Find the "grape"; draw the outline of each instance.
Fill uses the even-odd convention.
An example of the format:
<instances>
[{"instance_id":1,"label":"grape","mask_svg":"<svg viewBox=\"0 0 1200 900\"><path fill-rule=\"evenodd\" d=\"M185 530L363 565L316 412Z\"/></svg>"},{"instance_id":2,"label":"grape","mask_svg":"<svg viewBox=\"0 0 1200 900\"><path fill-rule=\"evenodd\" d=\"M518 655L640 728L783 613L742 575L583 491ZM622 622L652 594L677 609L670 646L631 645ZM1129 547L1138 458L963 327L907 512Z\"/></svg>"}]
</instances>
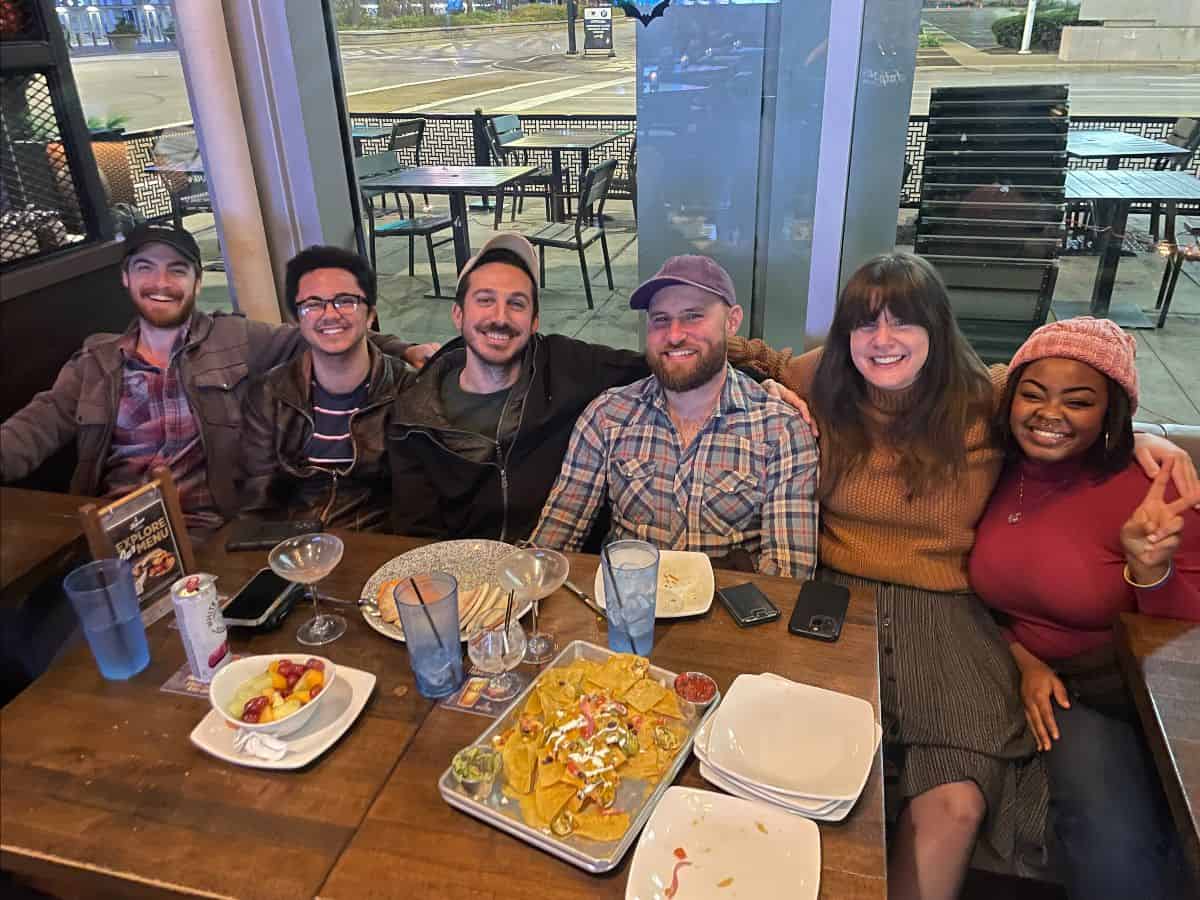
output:
<instances>
[{"instance_id":1,"label":"grape","mask_svg":"<svg viewBox=\"0 0 1200 900\"><path fill-rule=\"evenodd\" d=\"M243 708L241 717L243 721L250 722L258 722L262 712L269 702L268 698L262 695L259 695L247 700Z\"/></svg>"},{"instance_id":2,"label":"grape","mask_svg":"<svg viewBox=\"0 0 1200 900\"><path fill-rule=\"evenodd\" d=\"M304 667L307 669L314 669L318 671L324 671L325 665L323 660L313 658L309 658L306 662Z\"/></svg>"}]
</instances>

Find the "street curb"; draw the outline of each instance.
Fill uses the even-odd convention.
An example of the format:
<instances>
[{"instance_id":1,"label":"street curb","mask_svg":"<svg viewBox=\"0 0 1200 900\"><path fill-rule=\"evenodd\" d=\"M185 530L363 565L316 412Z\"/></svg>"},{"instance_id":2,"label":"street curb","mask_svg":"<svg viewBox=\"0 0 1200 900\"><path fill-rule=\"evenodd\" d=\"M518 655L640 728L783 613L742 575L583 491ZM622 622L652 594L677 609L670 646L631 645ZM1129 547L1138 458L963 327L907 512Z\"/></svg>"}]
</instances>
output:
<instances>
[{"instance_id":1,"label":"street curb","mask_svg":"<svg viewBox=\"0 0 1200 900\"><path fill-rule=\"evenodd\" d=\"M491 25L457 26L432 28L402 29L353 30L337 32L339 45L343 47L358 46L387 45L401 43L416 43L433 36L448 37L465 37L493 33L518 33L526 31L540 31L554 29L566 29L566 20L534 23L499 23Z\"/></svg>"}]
</instances>

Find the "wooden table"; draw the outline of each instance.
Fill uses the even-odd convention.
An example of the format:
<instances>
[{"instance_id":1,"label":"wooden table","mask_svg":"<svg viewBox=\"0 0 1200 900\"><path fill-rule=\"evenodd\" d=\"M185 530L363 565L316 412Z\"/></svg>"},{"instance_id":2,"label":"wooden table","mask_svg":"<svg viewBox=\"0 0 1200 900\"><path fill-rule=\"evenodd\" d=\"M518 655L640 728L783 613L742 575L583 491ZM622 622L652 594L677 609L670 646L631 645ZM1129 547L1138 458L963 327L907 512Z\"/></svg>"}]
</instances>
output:
<instances>
[{"instance_id":1,"label":"wooden table","mask_svg":"<svg viewBox=\"0 0 1200 900\"><path fill-rule=\"evenodd\" d=\"M92 501L88 498L0 486L0 598L0 607L6 608L19 602L48 578L64 574L64 569L85 547L78 513L79 507Z\"/></svg>"},{"instance_id":2,"label":"wooden table","mask_svg":"<svg viewBox=\"0 0 1200 900\"><path fill-rule=\"evenodd\" d=\"M169 628L170 616L149 629L151 666L127 682L105 682L97 672L86 645L76 649L0 712L0 807L3 811L0 866L64 897L159 896L186 893L288 900L314 896L433 704L419 696L402 646L377 636L351 607L349 633L318 652L338 663L373 671L379 680L363 713L335 749L301 772L275 772L232 766L193 748L187 736L209 709L208 700L160 692L159 687L186 661L178 632ZM396 538L353 534L347 559L322 585L323 591L355 598L369 573L398 552ZM222 533L197 553L201 569L218 574L223 590L234 590L266 563L266 551L224 554ZM275 633L232 640L237 653L304 652L294 634L312 612L300 606Z\"/></svg>"},{"instance_id":3,"label":"wooden table","mask_svg":"<svg viewBox=\"0 0 1200 900\"><path fill-rule=\"evenodd\" d=\"M347 900L403 894L412 897L536 897L542 900L623 896L633 849L609 876L591 876L446 805L435 784L455 752L478 737L491 721L437 708L431 713L321 890L320 897ZM752 577L786 615L764 626L739 629L718 602L700 619L657 622L652 660L673 671L700 669L712 675L724 692L738 673L768 671L869 699L878 714L877 644L874 597L855 592L840 640L835 645L788 635L786 617L795 602L797 583L786 579ZM850 816L842 824L820 824L822 847L821 898L885 898L886 884L881 758L878 752L868 785ZM556 635L560 648L573 639L607 642L598 618L562 589L543 602L540 626ZM571 578L578 585L591 585L598 558L571 554ZM678 783L715 790L700 778L694 757L685 766ZM718 571L718 587L745 582L745 574Z\"/></svg>"},{"instance_id":4,"label":"wooden table","mask_svg":"<svg viewBox=\"0 0 1200 900\"><path fill-rule=\"evenodd\" d=\"M1052 306L1058 319L1088 314L1098 318L1109 318L1124 327L1149 328L1153 326L1137 306L1129 304L1112 305L1112 295L1130 208L1134 202L1158 201L1163 202L1200 201L1200 180L1185 172L1133 170L1092 170L1074 169L1066 172L1065 198L1069 201L1089 200L1093 205L1093 218L1100 231L1098 244L1099 264L1090 302L1057 300Z\"/></svg>"},{"instance_id":5,"label":"wooden table","mask_svg":"<svg viewBox=\"0 0 1200 900\"><path fill-rule=\"evenodd\" d=\"M581 152L581 181L589 166L589 155L591 151L631 133L633 129L629 128L617 131L607 131L571 128L560 128L528 133L504 144L504 149L533 150L550 150L552 157L552 176L554 183L556 199L553 213L556 221L565 221L563 175L561 155L565 151Z\"/></svg>"},{"instance_id":6,"label":"wooden table","mask_svg":"<svg viewBox=\"0 0 1200 900\"><path fill-rule=\"evenodd\" d=\"M163 693L158 688L185 659L178 636L163 620L150 630L151 666L126 683L101 680L85 647L67 657L0 713L0 802L4 809L0 866L44 889L66 896L156 897L183 893L260 898L331 897L539 897L622 896L629 857L611 876L593 877L452 809L439 796L435 781L455 751L473 740L489 723L481 717L438 709L417 695L403 646L373 632L350 607L348 634L322 651L336 662L373 671L380 680L360 719L333 749L304 770L282 773L229 766L192 747L186 737L208 708L204 700ZM701 618L658 624L653 660L665 667L709 670L725 690L737 673L771 671L867 698L879 713L874 597L855 593L840 641L831 645L788 636L785 619L748 630L737 629L719 604ZM886 889L881 763L878 752L868 785L852 814L840 825L821 824L823 898L884 898ZM346 599L355 597L371 573L386 560L420 543L411 539L343 533L347 555L321 589ZM604 642L599 619L562 590L543 602L542 622L564 644L575 637ZM225 554L220 533L198 556L202 568L220 575L224 589L233 590L265 563L265 552ZM301 651L293 636L309 612L299 608L277 633L233 640L237 652ZM791 609L797 586L789 580L751 577L784 611ZM572 555L572 580L590 585L597 558ZM702 786L693 759L686 764L680 783ZM743 574L718 572L718 585L746 581Z\"/></svg>"},{"instance_id":7,"label":"wooden table","mask_svg":"<svg viewBox=\"0 0 1200 900\"><path fill-rule=\"evenodd\" d=\"M1196 875L1200 880L1200 624L1123 613L1116 628L1118 656L1133 696L1188 858Z\"/></svg>"},{"instance_id":8,"label":"wooden table","mask_svg":"<svg viewBox=\"0 0 1200 900\"><path fill-rule=\"evenodd\" d=\"M1069 156L1082 159L1105 159L1107 169L1118 169L1121 158L1140 158L1173 156L1187 153L1184 149L1168 143L1117 130L1076 130L1067 132L1067 152Z\"/></svg>"},{"instance_id":9,"label":"wooden table","mask_svg":"<svg viewBox=\"0 0 1200 900\"><path fill-rule=\"evenodd\" d=\"M393 172L360 179L360 189L372 192L389 192L439 194L448 195L453 227L456 271L461 270L471 255L466 200L468 194L494 193L536 171L536 166L494 167L490 166L417 166L399 169Z\"/></svg>"}]
</instances>

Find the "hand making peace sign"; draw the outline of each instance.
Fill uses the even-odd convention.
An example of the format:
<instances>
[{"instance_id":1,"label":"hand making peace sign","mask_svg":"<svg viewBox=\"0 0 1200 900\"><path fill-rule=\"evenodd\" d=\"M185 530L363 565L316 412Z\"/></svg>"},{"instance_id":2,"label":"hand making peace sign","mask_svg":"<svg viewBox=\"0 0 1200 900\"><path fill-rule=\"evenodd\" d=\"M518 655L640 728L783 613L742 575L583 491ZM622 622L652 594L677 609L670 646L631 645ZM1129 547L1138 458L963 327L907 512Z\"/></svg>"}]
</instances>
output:
<instances>
[{"instance_id":1,"label":"hand making peace sign","mask_svg":"<svg viewBox=\"0 0 1200 900\"><path fill-rule=\"evenodd\" d=\"M1120 537L1131 575L1139 584L1151 584L1161 579L1181 541L1184 522L1183 513L1200 500L1200 491L1191 493L1168 503L1164 499L1165 488L1170 479L1174 459L1167 459L1153 480L1145 497L1122 527Z\"/></svg>"}]
</instances>

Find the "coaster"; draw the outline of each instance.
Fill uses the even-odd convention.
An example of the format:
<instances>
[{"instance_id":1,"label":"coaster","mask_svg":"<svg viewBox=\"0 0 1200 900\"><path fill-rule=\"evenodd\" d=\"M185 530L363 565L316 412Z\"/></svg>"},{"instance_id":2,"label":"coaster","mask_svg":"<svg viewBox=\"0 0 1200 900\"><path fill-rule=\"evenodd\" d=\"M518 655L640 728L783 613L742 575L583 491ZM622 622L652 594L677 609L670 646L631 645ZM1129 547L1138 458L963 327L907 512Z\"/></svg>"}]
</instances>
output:
<instances>
[{"instance_id":1,"label":"coaster","mask_svg":"<svg viewBox=\"0 0 1200 900\"><path fill-rule=\"evenodd\" d=\"M462 688L458 691L441 701L439 705L447 709L461 711L492 718L496 717L508 709L514 699L522 693L534 677L529 673L519 670L513 672L519 682L517 690L513 695L503 700L495 700L488 697L485 689L490 677L473 669L468 675Z\"/></svg>"},{"instance_id":2,"label":"coaster","mask_svg":"<svg viewBox=\"0 0 1200 900\"><path fill-rule=\"evenodd\" d=\"M160 691L207 699L209 694L209 682L200 681L192 673L189 662L185 661L179 669L160 687ZM246 654L234 654L230 656L230 661L244 657Z\"/></svg>"}]
</instances>

